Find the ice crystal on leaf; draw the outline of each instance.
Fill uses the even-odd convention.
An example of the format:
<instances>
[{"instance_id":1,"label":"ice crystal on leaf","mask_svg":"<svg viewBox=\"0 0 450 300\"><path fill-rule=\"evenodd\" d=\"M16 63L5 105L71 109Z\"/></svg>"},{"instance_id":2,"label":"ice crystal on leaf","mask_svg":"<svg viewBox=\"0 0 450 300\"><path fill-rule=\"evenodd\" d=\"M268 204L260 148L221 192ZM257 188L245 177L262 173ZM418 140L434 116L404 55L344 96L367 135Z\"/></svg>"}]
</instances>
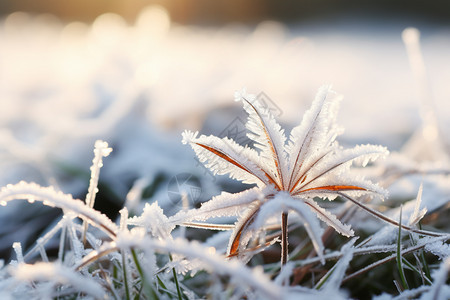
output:
<instances>
[{"instance_id":1,"label":"ice crystal on leaf","mask_svg":"<svg viewBox=\"0 0 450 300\"><path fill-rule=\"evenodd\" d=\"M254 95L247 95L244 90L235 94L236 101L242 101L245 110L249 115L246 126L249 131L248 137L254 141L255 149L240 145L231 139L201 135L188 131L183 132L183 143L189 143L202 163L216 174L228 174L232 178L251 184L256 184L261 194L248 199L254 192L248 193L244 192L233 197L229 194L225 193L207 202L194 214L186 216L189 221L215 217L215 210L221 215L231 214L238 209L248 208L241 215L235 227L228 246L228 255L233 256L237 255L244 249L255 232L261 229L264 221L276 214L282 213L282 226L283 236L287 235L287 228L283 228L283 222L287 227L287 213L292 210L299 215L312 241L316 251L323 262L323 244L321 238L322 231L316 218L321 220L344 236L354 236L350 226L342 224L337 217L318 205L313 198L318 197L331 200L342 194L353 197L369 193L386 196L386 192L376 184L351 174L350 167L355 163L364 166L370 161L389 153L385 147L370 145L360 145L350 149L343 149L335 139L343 130L335 123L340 100L329 86L323 86L319 90L311 107L305 114L300 125L294 128L287 139L284 131L269 110L260 105ZM286 249L287 240L281 244Z\"/></svg>"}]
</instances>

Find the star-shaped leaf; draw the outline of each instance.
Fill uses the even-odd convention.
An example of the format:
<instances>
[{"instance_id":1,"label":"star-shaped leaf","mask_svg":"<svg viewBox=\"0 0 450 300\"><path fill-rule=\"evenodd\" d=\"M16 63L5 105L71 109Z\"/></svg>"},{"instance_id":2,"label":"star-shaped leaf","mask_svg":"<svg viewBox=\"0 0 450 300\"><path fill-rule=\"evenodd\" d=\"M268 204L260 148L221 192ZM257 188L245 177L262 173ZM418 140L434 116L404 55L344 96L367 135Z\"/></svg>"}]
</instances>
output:
<instances>
[{"instance_id":1,"label":"star-shaped leaf","mask_svg":"<svg viewBox=\"0 0 450 300\"><path fill-rule=\"evenodd\" d=\"M371 161L388 154L387 149L380 146L360 145L350 149L343 149L335 139L343 130L335 123L340 100L329 86L323 86L319 91L310 109L305 113L301 123L291 131L288 141L283 130L269 110L264 108L253 95L247 95L244 91L235 93L236 100L242 101L244 108L249 115L246 126L249 131L248 137L254 141L255 149L242 146L230 139L201 135L186 130L183 134L183 143L189 143L203 164L217 174L228 174L232 178L251 184L256 184L259 194L245 192L231 196L225 193L205 203L201 208L190 214L189 220L203 220L217 216L230 215L241 212L228 246L228 255L234 256L244 250L254 233L263 229L265 220L281 213L287 221L287 213L291 211L297 214L305 227L319 257L323 258L323 244L321 238L322 232L318 220L325 222L339 233L346 236L354 236L350 226L341 223L336 216L318 205L314 198L318 197L333 200L342 193L355 197L362 194L373 193L385 196L387 192L375 184L352 174L350 169L353 164L365 165ZM282 228L283 234L287 234L287 228Z\"/></svg>"}]
</instances>

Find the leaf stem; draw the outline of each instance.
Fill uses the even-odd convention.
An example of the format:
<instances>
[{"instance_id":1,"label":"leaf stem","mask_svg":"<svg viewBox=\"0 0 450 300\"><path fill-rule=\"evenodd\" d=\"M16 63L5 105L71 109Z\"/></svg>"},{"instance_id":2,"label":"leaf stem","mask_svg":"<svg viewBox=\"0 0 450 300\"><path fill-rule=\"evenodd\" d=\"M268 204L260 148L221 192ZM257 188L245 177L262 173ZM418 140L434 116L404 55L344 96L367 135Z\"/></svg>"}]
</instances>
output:
<instances>
[{"instance_id":1,"label":"leaf stem","mask_svg":"<svg viewBox=\"0 0 450 300\"><path fill-rule=\"evenodd\" d=\"M281 228L282 230L281 249L281 265L283 266L285 265L287 261L288 251L288 237L287 239L288 231L288 225L287 227L288 221L288 214L287 212L283 212L282 215L282 224Z\"/></svg>"}]
</instances>

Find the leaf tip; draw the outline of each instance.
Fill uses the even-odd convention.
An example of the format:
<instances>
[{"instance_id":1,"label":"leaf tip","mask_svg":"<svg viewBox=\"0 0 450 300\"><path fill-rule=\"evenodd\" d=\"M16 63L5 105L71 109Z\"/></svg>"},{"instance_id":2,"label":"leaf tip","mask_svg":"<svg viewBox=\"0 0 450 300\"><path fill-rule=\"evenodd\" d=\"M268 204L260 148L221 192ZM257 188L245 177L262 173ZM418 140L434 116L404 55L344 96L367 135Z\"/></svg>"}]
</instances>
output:
<instances>
[{"instance_id":1,"label":"leaf tip","mask_svg":"<svg viewBox=\"0 0 450 300\"><path fill-rule=\"evenodd\" d=\"M198 131L193 132L189 130L185 130L182 134L182 143L185 144L191 143L193 140L197 138L198 132Z\"/></svg>"},{"instance_id":2,"label":"leaf tip","mask_svg":"<svg viewBox=\"0 0 450 300\"><path fill-rule=\"evenodd\" d=\"M240 90L235 91L234 96L234 101L238 102L245 98L246 98L247 94L247 91L245 87L244 87Z\"/></svg>"}]
</instances>

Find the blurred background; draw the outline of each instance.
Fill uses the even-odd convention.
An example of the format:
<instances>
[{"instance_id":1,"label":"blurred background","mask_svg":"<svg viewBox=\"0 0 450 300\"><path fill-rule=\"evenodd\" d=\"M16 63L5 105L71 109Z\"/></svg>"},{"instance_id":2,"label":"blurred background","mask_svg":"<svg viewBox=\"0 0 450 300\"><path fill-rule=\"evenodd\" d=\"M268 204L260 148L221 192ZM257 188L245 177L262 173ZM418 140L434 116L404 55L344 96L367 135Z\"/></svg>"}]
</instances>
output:
<instances>
[{"instance_id":1,"label":"blurred background","mask_svg":"<svg viewBox=\"0 0 450 300\"><path fill-rule=\"evenodd\" d=\"M307 1L296 1L290 0L281 2L266 0L261 1L253 0L246 1L230 0L220 0L212 2L205 0L188 0L183 2L172 0L163 1L135 0L124 1L116 0L99 0L94 2L86 0L74 1L43 0L38 2L30 0L22 0L18 1L2 1L0 5L1 14L8 14L15 11L26 11L36 13L50 13L65 21L74 21L93 22L101 13L112 12L120 15L128 22L133 23L143 8L152 4L163 6L169 13L173 21L182 24L215 25L222 25L230 22L257 23L267 19L288 23L297 23L312 20L324 21L331 16L348 16L352 14L364 14L368 17L378 17L415 18L430 22L449 23L449 13L450 4L444 0L427 1L413 0L409 1L403 0L383 0L379 1L371 0L360 1L356 0L347 0L337 1L329 0Z\"/></svg>"},{"instance_id":2,"label":"blurred background","mask_svg":"<svg viewBox=\"0 0 450 300\"><path fill-rule=\"evenodd\" d=\"M391 151L399 151L425 121L430 110L444 140L448 137L450 122L449 86L450 72L450 3L446 1L334 1L330 0L312 1L187 1L101 0L93 1L23 0L0 1L0 186L25 180L53 187L82 200L87 194L94 143L98 138L107 141L114 150L105 160L100 177L100 189L95 206L114 219L119 209L125 204L132 214L140 214L144 202L157 201L169 216L181 208L180 191L190 189L190 206L196 206L223 190L236 191L246 187L222 176L216 177L201 166L190 148L181 144L181 131L189 129L222 136L242 134L245 117L239 104L233 101L234 92L244 87L251 93L262 95L267 103L277 111L277 117L288 129L298 124L321 84L332 84L335 91L344 95L338 120L347 129L339 141L343 144L373 143L388 146ZM21 241L26 249L53 222L60 212L34 204L16 202L0 208L0 248L2 257L8 257L12 242ZM415 75L411 68L401 33L408 27L416 27L419 31L425 69ZM414 197L418 187L411 186L402 197Z\"/></svg>"}]
</instances>

